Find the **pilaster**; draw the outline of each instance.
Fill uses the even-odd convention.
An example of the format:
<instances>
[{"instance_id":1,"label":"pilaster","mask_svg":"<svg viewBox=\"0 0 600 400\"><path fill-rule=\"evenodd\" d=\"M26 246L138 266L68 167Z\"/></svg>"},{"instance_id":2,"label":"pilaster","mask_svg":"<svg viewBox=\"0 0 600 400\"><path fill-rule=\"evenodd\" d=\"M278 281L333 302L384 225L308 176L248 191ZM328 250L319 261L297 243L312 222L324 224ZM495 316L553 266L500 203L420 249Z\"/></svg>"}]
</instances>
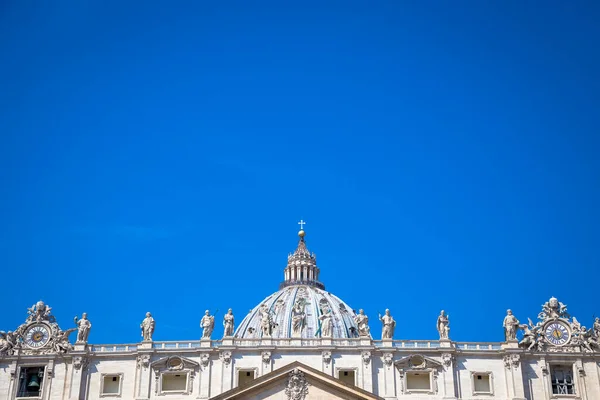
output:
<instances>
[{"instance_id":1,"label":"pilaster","mask_svg":"<svg viewBox=\"0 0 600 400\"><path fill-rule=\"evenodd\" d=\"M210 395L211 383L211 379L212 361L209 352L201 352L200 355L200 370L198 378L198 388L197 392L198 394L197 399L208 399Z\"/></svg>"}]
</instances>

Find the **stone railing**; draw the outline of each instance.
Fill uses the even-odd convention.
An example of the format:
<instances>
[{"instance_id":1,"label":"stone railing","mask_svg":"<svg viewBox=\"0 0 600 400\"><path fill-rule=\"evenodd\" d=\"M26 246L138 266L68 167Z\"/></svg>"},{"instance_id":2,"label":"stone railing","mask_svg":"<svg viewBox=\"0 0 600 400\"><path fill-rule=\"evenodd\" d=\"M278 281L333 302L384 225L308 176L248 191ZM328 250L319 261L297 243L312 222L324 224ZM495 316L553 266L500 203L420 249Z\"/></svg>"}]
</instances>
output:
<instances>
[{"instance_id":1,"label":"stone railing","mask_svg":"<svg viewBox=\"0 0 600 400\"><path fill-rule=\"evenodd\" d=\"M377 348L385 348L392 347L398 349L437 349L444 346L440 346L440 341L434 340L368 340L357 338L344 339L300 338L245 339L235 338L228 338L223 340L201 341L163 341L151 342L151 348L157 350L189 350L201 348L215 348L226 347L249 348L265 346L276 347L291 347L316 348L324 346L346 347L373 346ZM496 351L502 349L502 343L498 342L451 342L451 346L458 350L475 351ZM104 345L91 345L91 351L95 353L121 353L136 352L141 344L129 344L117 345L108 344Z\"/></svg>"}]
</instances>

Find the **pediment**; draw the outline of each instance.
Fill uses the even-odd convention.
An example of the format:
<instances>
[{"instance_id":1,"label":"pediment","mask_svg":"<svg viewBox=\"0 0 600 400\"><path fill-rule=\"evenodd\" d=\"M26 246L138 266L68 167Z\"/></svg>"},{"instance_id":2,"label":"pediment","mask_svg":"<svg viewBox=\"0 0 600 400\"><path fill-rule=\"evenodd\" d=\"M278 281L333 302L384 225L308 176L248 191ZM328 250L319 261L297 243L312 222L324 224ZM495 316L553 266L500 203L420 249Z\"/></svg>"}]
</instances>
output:
<instances>
[{"instance_id":1,"label":"pediment","mask_svg":"<svg viewBox=\"0 0 600 400\"><path fill-rule=\"evenodd\" d=\"M357 387L346 384L331 376L296 361L256 379L247 385L233 389L211 398L211 400L244 400L248 399L259 400L283 399L296 400L329 399L382 400L384 399Z\"/></svg>"},{"instance_id":2,"label":"pediment","mask_svg":"<svg viewBox=\"0 0 600 400\"><path fill-rule=\"evenodd\" d=\"M431 358L418 354L414 354L402 358L398 360L394 363L397 368L401 370L414 370L435 369L439 369L443 367L443 364Z\"/></svg>"},{"instance_id":3,"label":"pediment","mask_svg":"<svg viewBox=\"0 0 600 400\"><path fill-rule=\"evenodd\" d=\"M172 356L165 357L151 363L151 368L157 371L176 371L191 370L195 370L199 367L199 363L184 357L174 355Z\"/></svg>"}]
</instances>

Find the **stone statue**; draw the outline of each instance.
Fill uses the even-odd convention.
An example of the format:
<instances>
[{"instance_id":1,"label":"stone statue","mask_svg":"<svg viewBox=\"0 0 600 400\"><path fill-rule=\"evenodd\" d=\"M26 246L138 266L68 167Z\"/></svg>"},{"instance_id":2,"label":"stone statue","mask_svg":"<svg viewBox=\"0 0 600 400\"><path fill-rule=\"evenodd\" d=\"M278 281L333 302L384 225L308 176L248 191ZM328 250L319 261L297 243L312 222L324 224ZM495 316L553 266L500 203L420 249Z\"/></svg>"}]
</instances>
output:
<instances>
[{"instance_id":1,"label":"stone statue","mask_svg":"<svg viewBox=\"0 0 600 400\"><path fill-rule=\"evenodd\" d=\"M539 335L540 325L534 325L530 318L528 318L529 325L526 324L520 325L520 329L524 331L524 335L522 339L519 343L519 347L527 348L527 350L532 350L535 346L539 347L538 343L539 341Z\"/></svg>"},{"instance_id":2,"label":"stone statue","mask_svg":"<svg viewBox=\"0 0 600 400\"><path fill-rule=\"evenodd\" d=\"M505 341L516 341L516 336L517 330L519 327L519 322L510 309L508 309L507 314L504 319L503 324L505 337Z\"/></svg>"},{"instance_id":3,"label":"stone statue","mask_svg":"<svg viewBox=\"0 0 600 400\"><path fill-rule=\"evenodd\" d=\"M58 353L66 353L72 349L72 346L68 338L70 334L79 328L72 328L65 331L59 330L57 334L54 338L52 343L54 351Z\"/></svg>"},{"instance_id":4,"label":"stone statue","mask_svg":"<svg viewBox=\"0 0 600 400\"><path fill-rule=\"evenodd\" d=\"M5 356L5 355L9 356L13 355L14 351L13 349L16 345L16 338L12 331L10 331L7 333L3 331L0 331L0 356Z\"/></svg>"},{"instance_id":5,"label":"stone statue","mask_svg":"<svg viewBox=\"0 0 600 400\"><path fill-rule=\"evenodd\" d=\"M379 314L379 318L382 323L382 339L392 339L394 334L396 323L392 316L390 314L390 310L386 308L384 315Z\"/></svg>"},{"instance_id":6,"label":"stone statue","mask_svg":"<svg viewBox=\"0 0 600 400\"><path fill-rule=\"evenodd\" d=\"M437 319L437 329L440 336L440 340L448 340L449 338L449 316L445 314L446 313L443 309Z\"/></svg>"},{"instance_id":7,"label":"stone statue","mask_svg":"<svg viewBox=\"0 0 600 400\"><path fill-rule=\"evenodd\" d=\"M154 332L155 328L155 321L150 312L146 312L146 318L144 319L140 325L142 332L143 341L152 341L152 336Z\"/></svg>"},{"instance_id":8,"label":"stone statue","mask_svg":"<svg viewBox=\"0 0 600 400\"><path fill-rule=\"evenodd\" d=\"M600 338L600 318L596 317L593 326L593 331L596 338Z\"/></svg>"},{"instance_id":9,"label":"stone statue","mask_svg":"<svg viewBox=\"0 0 600 400\"><path fill-rule=\"evenodd\" d=\"M295 302L294 306L291 312L292 324L292 337L301 337L302 332L305 326L306 322L305 305L306 303L304 297Z\"/></svg>"},{"instance_id":10,"label":"stone statue","mask_svg":"<svg viewBox=\"0 0 600 400\"><path fill-rule=\"evenodd\" d=\"M261 328L263 337L271 337L273 329L276 325L273 318L273 315L266 304L263 304L259 312L261 320Z\"/></svg>"},{"instance_id":11,"label":"stone statue","mask_svg":"<svg viewBox=\"0 0 600 400\"><path fill-rule=\"evenodd\" d=\"M370 337L370 328L368 325L368 320L369 322L368 316L365 315L363 309L360 309L358 314L354 316L354 320L357 325L358 329L358 332L359 336L364 337Z\"/></svg>"},{"instance_id":12,"label":"stone statue","mask_svg":"<svg viewBox=\"0 0 600 400\"><path fill-rule=\"evenodd\" d=\"M28 315L27 322L31 322L35 321L37 322L44 321L48 321L52 323L55 322L55 318L50 313L52 308L44 303L44 302L40 300L30 308L28 308Z\"/></svg>"},{"instance_id":13,"label":"stone statue","mask_svg":"<svg viewBox=\"0 0 600 400\"><path fill-rule=\"evenodd\" d=\"M333 327L332 314L331 309L328 308L319 318L321 322L321 327L320 329L321 333L321 337L326 338L331 338L333 334Z\"/></svg>"},{"instance_id":14,"label":"stone statue","mask_svg":"<svg viewBox=\"0 0 600 400\"><path fill-rule=\"evenodd\" d=\"M561 302L559 302L554 296L550 300L542 305L542 312L539 313L538 318L543 321L550 319L564 318L567 319L571 316L569 314L567 311L567 306Z\"/></svg>"},{"instance_id":15,"label":"stone statue","mask_svg":"<svg viewBox=\"0 0 600 400\"><path fill-rule=\"evenodd\" d=\"M214 316L211 316L209 310L206 310L205 313L200 322L200 326L203 330L202 339L210 339L212 332L214 328Z\"/></svg>"},{"instance_id":16,"label":"stone statue","mask_svg":"<svg viewBox=\"0 0 600 400\"><path fill-rule=\"evenodd\" d=\"M224 331L224 337L229 337L233 336L234 332L234 317L232 311L231 307L226 314L225 313L223 321Z\"/></svg>"},{"instance_id":17,"label":"stone statue","mask_svg":"<svg viewBox=\"0 0 600 400\"><path fill-rule=\"evenodd\" d=\"M78 320L78 318L76 315L74 318L75 323L78 328L78 331L76 343L87 343L89 334L92 324L87 318L87 313L84 312L81 319Z\"/></svg>"}]
</instances>

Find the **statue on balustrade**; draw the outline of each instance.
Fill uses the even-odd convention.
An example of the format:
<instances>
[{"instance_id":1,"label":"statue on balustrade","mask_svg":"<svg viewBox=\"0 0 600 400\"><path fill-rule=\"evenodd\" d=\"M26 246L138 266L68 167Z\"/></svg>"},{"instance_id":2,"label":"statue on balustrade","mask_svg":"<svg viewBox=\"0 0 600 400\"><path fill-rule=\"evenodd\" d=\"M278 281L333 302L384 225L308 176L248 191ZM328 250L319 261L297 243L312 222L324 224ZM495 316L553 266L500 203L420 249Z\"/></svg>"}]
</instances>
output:
<instances>
[{"instance_id":1,"label":"statue on balustrade","mask_svg":"<svg viewBox=\"0 0 600 400\"><path fill-rule=\"evenodd\" d=\"M437 328L440 338L440 340L448 340L449 338L449 317L443 309L437 319Z\"/></svg>"},{"instance_id":2,"label":"statue on balustrade","mask_svg":"<svg viewBox=\"0 0 600 400\"><path fill-rule=\"evenodd\" d=\"M87 313L84 312L79 320L77 316L74 317L74 321L78 329L78 331L76 343L87 343L92 324L87 318Z\"/></svg>"},{"instance_id":3,"label":"statue on balustrade","mask_svg":"<svg viewBox=\"0 0 600 400\"><path fill-rule=\"evenodd\" d=\"M150 312L146 312L146 318L144 319L140 325L142 332L143 341L152 341L152 336L154 332L155 328L155 321Z\"/></svg>"},{"instance_id":4,"label":"statue on balustrade","mask_svg":"<svg viewBox=\"0 0 600 400\"><path fill-rule=\"evenodd\" d=\"M225 313L223 321L224 331L224 337L229 337L233 336L234 332L234 317L233 315L231 307L226 314Z\"/></svg>"},{"instance_id":5,"label":"statue on balustrade","mask_svg":"<svg viewBox=\"0 0 600 400\"><path fill-rule=\"evenodd\" d=\"M357 325L358 329L358 333L360 337L370 337L370 328L368 325L368 320L369 322L368 316L366 316L363 309L360 309L358 314L354 315L354 320Z\"/></svg>"},{"instance_id":6,"label":"statue on balustrade","mask_svg":"<svg viewBox=\"0 0 600 400\"><path fill-rule=\"evenodd\" d=\"M379 318L382 323L382 336L381 334L382 339L392 339L395 331L396 322L390 314L390 310L386 309L384 315L379 314Z\"/></svg>"},{"instance_id":7,"label":"statue on balustrade","mask_svg":"<svg viewBox=\"0 0 600 400\"><path fill-rule=\"evenodd\" d=\"M214 316L211 316L209 310L206 310L205 313L200 322L200 326L203 330L202 339L210 339L212 332L214 328Z\"/></svg>"},{"instance_id":8,"label":"statue on balustrade","mask_svg":"<svg viewBox=\"0 0 600 400\"><path fill-rule=\"evenodd\" d=\"M505 337L505 341L516 341L516 336L517 330L519 327L519 322L517 318L513 314L511 310L507 310L507 314L504 319L503 324Z\"/></svg>"}]
</instances>

